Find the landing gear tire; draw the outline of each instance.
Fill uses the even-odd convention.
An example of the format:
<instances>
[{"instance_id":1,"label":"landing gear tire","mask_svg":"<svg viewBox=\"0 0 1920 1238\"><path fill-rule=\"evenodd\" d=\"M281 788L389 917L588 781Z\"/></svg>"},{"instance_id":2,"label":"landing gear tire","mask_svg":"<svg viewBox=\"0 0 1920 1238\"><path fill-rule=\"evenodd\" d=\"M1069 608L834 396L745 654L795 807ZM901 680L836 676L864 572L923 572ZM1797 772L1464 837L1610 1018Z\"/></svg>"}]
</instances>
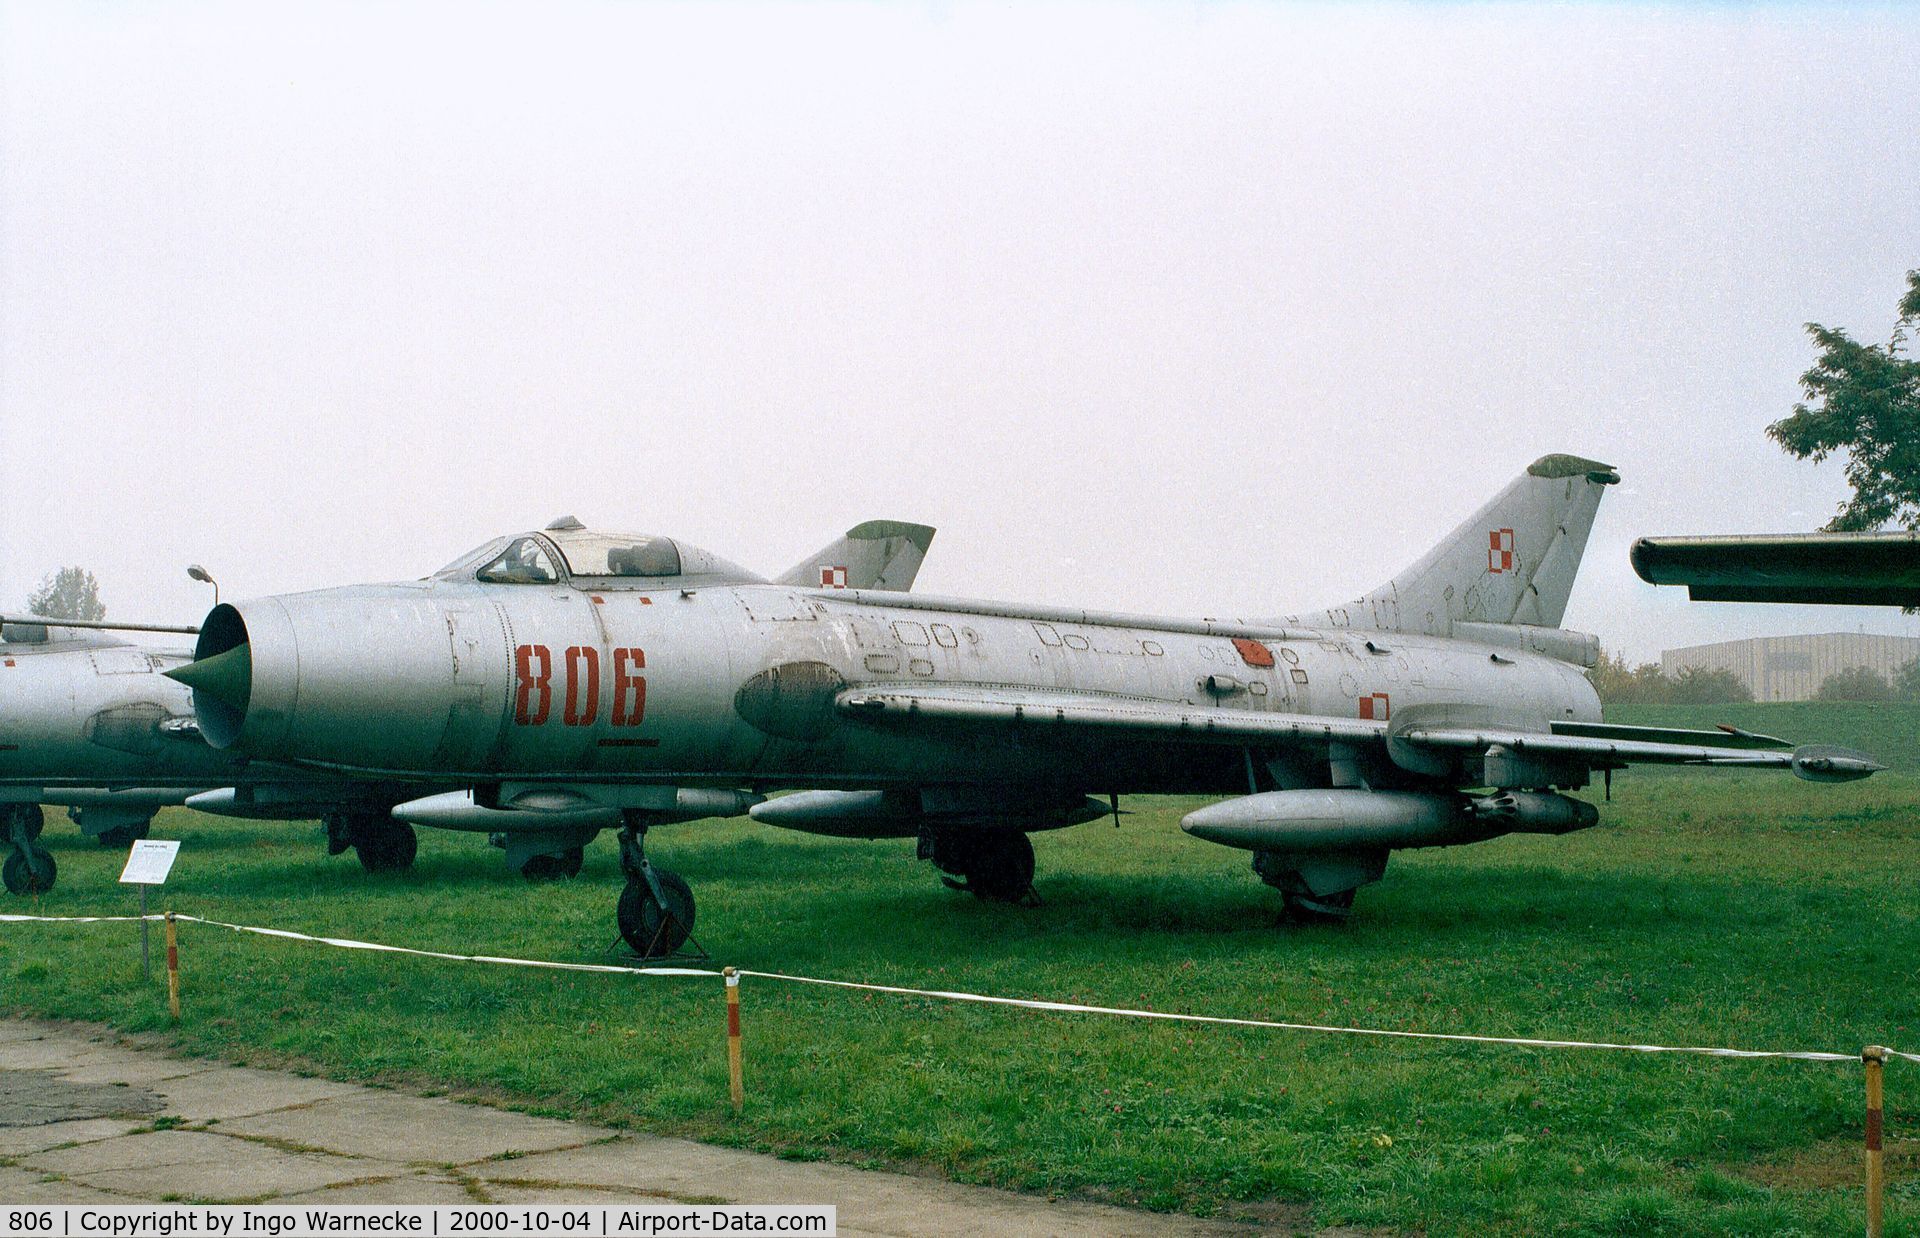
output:
<instances>
[{"instance_id":1,"label":"landing gear tire","mask_svg":"<svg viewBox=\"0 0 1920 1238\"><path fill-rule=\"evenodd\" d=\"M400 872L410 868L416 856L418 843L414 829L410 825L391 821L363 820L353 832L351 842L364 869L370 873Z\"/></svg>"},{"instance_id":2,"label":"landing gear tire","mask_svg":"<svg viewBox=\"0 0 1920 1238\"><path fill-rule=\"evenodd\" d=\"M95 836L102 847L110 849L121 849L130 847L133 842L148 838L152 822L148 820L137 824L110 828Z\"/></svg>"},{"instance_id":3,"label":"landing gear tire","mask_svg":"<svg viewBox=\"0 0 1920 1238\"><path fill-rule=\"evenodd\" d=\"M643 958L661 958L675 954L688 939L695 920L695 903L690 887L676 872L651 866L651 874L660 891L658 898L645 876L630 878L618 902L617 920L620 933L629 946Z\"/></svg>"},{"instance_id":4,"label":"landing gear tire","mask_svg":"<svg viewBox=\"0 0 1920 1238\"><path fill-rule=\"evenodd\" d=\"M557 854L543 854L529 857L521 867L521 875L529 881L548 881L569 879L580 873L584 859L584 848L574 847Z\"/></svg>"},{"instance_id":5,"label":"landing gear tire","mask_svg":"<svg viewBox=\"0 0 1920 1238\"><path fill-rule=\"evenodd\" d=\"M1311 924L1333 924L1344 923L1350 915L1357 891L1350 889L1323 895L1317 895L1289 892L1283 894L1286 917L1296 923Z\"/></svg>"},{"instance_id":6,"label":"landing gear tire","mask_svg":"<svg viewBox=\"0 0 1920 1238\"><path fill-rule=\"evenodd\" d=\"M931 857L936 866L961 880L947 880L948 885L987 901L1022 902L1031 894L1036 861L1031 841L1025 833L1017 830L949 830L934 836Z\"/></svg>"},{"instance_id":7,"label":"landing gear tire","mask_svg":"<svg viewBox=\"0 0 1920 1238\"><path fill-rule=\"evenodd\" d=\"M57 865L52 854L42 851L13 850L0 865L0 881L8 892L15 895L31 895L43 893L53 888L57 874Z\"/></svg>"}]
</instances>

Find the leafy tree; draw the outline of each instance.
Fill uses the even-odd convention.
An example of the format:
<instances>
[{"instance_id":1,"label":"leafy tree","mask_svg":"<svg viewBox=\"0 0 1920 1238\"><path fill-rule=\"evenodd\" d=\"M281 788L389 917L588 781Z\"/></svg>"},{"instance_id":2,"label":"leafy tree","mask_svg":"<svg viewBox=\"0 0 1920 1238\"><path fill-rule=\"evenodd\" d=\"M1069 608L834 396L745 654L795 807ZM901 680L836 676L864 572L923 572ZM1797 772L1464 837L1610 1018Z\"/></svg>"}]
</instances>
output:
<instances>
[{"instance_id":1,"label":"leafy tree","mask_svg":"<svg viewBox=\"0 0 1920 1238\"><path fill-rule=\"evenodd\" d=\"M1713 704L1750 701L1754 698L1751 690L1735 673L1723 669L1707 670L1699 668L1686 668L1669 681L1670 685L1668 700L1676 704Z\"/></svg>"},{"instance_id":2,"label":"leafy tree","mask_svg":"<svg viewBox=\"0 0 1920 1238\"><path fill-rule=\"evenodd\" d=\"M1753 700L1751 689L1736 675L1726 670L1683 669L1677 676L1666 676L1658 664L1646 663L1634 666L1603 651L1589 676L1603 704L1712 704Z\"/></svg>"},{"instance_id":3,"label":"leafy tree","mask_svg":"<svg viewBox=\"0 0 1920 1238\"><path fill-rule=\"evenodd\" d=\"M1893 684L1893 690L1897 699L1908 701L1920 701L1920 658L1906 662L1896 673Z\"/></svg>"},{"instance_id":4,"label":"leafy tree","mask_svg":"<svg viewBox=\"0 0 1920 1238\"><path fill-rule=\"evenodd\" d=\"M1603 650L1589 676L1603 704L1638 704L1663 703L1668 700L1671 684L1653 662L1631 667L1624 659L1611 656Z\"/></svg>"},{"instance_id":5,"label":"leafy tree","mask_svg":"<svg viewBox=\"0 0 1920 1238\"><path fill-rule=\"evenodd\" d=\"M1881 702L1893 699L1893 688L1883 676L1865 667L1852 667L1824 678L1816 693L1816 699L1824 701L1854 701Z\"/></svg>"},{"instance_id":6,"label":"leafy tree","mask_svg":"<svg viewBox=\"0 0 1920 1238\"><path fill-rule=\"evenodd\" d=\"M99 598L98 583L93 574L78 566L68 566L46 576L25 603L30 613L55 618L87 620L99 620L106 616L106 608Z\"/></svg>"},{"instance_id":7,"label":"leafy tree","mask_svg":"<svg viewBox=\"0 0 1920 1238\"><path fill-rule=\"evenodd\" d=\"M1846 474L1854 492L1826 528L1830 531L1872 530L1898 521L1910 529L1920 528L1920 362L1901 355L1910 332L1920 320L1920 269L1907 272L1908 289L1899 302L1899 319L1887 345L1860 344L1841 329L1809 323L1806 328L1820 350L1816 364L1800 378L1805 397L1790 416L1768 427L1767 434L1793 456L1818 462L1839 451L1847 454Z\"/></svg>"}]
</instances>

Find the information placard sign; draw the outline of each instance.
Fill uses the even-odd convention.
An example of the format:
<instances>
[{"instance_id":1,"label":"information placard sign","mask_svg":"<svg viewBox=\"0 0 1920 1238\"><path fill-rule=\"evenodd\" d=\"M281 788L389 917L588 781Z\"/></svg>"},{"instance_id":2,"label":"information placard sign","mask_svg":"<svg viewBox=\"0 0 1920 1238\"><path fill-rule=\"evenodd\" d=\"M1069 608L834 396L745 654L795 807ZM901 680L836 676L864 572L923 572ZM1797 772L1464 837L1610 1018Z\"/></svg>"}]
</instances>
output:
<instances>
[{"instance_id":1,"label":"information placard sign","mask_svg":"<svg viewBox=\"0 0 1920 1238\"><path fill-rule=\"evenodd\" d=\"M178 840L143 840L132 843L127 863L119 879L122 884L163 885L177 856L180 845Z\"/></svg>"}]
</instances>

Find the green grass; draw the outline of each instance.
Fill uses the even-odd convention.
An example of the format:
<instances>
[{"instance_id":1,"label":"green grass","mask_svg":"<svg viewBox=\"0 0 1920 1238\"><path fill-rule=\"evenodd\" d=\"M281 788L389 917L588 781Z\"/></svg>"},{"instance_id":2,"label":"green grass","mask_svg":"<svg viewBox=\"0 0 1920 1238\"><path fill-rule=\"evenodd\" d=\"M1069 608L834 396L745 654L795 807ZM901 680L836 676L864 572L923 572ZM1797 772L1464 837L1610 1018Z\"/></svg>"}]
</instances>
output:
<instances>
[{"instance_id":1,"label":"green grass","mask_svg":"<svg viewBox=\"0 0 1920 1238\"><path fill-rule=\"evenodd\" d=\"M1844 1233L1860 1226L1858 1067L1425 1044L1007 1010L749 980L743 987L748 1109L735 1119L726 1104L723 994L717 981L574 975L352 953L183 926L184 1022L169 1032L162 977L141 983L134 926L0 925L0 1008L160 1032L188 1051L466 1095L791 1155L907 1167L966 1180L1192 1212L1451 1233ZM1868 1042L1920 1050L1920 919L1910 871L1920 836L1920 778L1896 772L1858 784L1816 787L1774 773L1633 773L1618 779L1601 828L1562 838L1515 837L1455 850L1401 853L1343 928L1277 927L1278 897L1252 877L1245 855L1179 835L1184 800L1130 799L1126 821L1037 836L1043 908L992 907L943 889L906 843L821 840L734 822L659 830L652 854L686 876L700 896L699 937L721 963L828 977L1259 1018L1443 1031L1853 1052ZM443 950L601 962L611 946L618 865L604 840L574 883L526 886L476 837L425 833L413 873L368 877L350 858L324 859L313 827L228 822L174 811L157 832L186 840L166 896L179 911ZM1621 721L1700 725L1722 720L1803 739L1856 743L1912 771L1920 714L1909 707L1754 707L1621 712ZM122 860L52 823L62 884L38 903L45 914L126 913L136 899L112 881ZM1888 1132L1895 1149L1889 1232L1912 1233L1920 1202L1910 1131L1920 1119L1920 1067L1889 1066Z\"/></svg>"}]
</instances>

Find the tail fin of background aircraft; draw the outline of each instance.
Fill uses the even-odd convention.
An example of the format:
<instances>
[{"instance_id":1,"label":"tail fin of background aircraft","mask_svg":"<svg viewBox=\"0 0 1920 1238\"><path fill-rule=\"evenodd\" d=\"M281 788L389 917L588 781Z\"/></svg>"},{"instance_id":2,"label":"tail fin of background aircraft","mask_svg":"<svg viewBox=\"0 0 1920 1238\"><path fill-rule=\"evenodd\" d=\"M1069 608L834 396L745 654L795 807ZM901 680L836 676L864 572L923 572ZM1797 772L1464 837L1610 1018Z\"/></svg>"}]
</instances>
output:
<instances>
[{"instance_id":1,"label":"tail fin of background aircraft","mask_svg":"<svg viewBox=\"0 0 1920 1238\"><path fill-rule=\"evenodd\" d=\"M1604 488L1620 481L1611 466L1573 456L1555 454L1536 460L1523 474L1416 563L1352 605L1326 612L1331 625L1454 636L1454 624L1560 626Z\"/></svg>"},{"instance_id":2,"label":"tail fin of background aircraft","mask_svg":"<svg viewBox=\"0 0 1920 1238\"><path fill-rule=\"evenodd\" d=\"M775 579L777 584L822 588L852 588L909 591L934 536L934 527L895 521L877 520L864 522L848 530L844 536L805 559Z\"/></svg>"}]
</instances>

